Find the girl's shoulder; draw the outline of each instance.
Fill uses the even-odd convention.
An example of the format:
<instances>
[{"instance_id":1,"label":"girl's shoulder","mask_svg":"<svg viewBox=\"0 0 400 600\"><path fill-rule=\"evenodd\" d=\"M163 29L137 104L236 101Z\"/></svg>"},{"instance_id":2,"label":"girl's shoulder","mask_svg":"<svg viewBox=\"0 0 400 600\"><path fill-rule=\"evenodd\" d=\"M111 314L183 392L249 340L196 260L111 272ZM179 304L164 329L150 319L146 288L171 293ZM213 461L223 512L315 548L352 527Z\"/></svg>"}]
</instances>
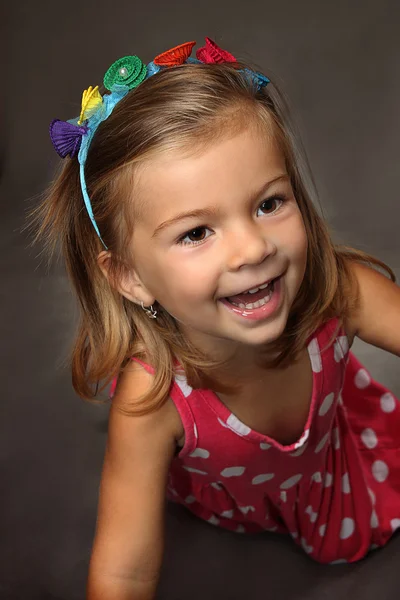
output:
<instances>
[{"instance_id":1,"label":"girl's shoulder","mask_svg":"<svg viewBox=\"0 0 400 600\"><path fill-rule=\"evenodd\" d=\"M130 360L120 373L114 387L114 392L112 396L112 405L114 410L124 413L131 418L135 418L135 411L139 406L141 398L150 392L153 384L153 380L152 369L145 363L139 362L136 360ZM165 401L157 408L146 413L137 418L145 417L147 421L153 422L156 427L162 423L163 428L171 433L175 440L181 439L183 432L182 422L178 412L172 399L168 396Z\"/></svg>"}]
</instances>

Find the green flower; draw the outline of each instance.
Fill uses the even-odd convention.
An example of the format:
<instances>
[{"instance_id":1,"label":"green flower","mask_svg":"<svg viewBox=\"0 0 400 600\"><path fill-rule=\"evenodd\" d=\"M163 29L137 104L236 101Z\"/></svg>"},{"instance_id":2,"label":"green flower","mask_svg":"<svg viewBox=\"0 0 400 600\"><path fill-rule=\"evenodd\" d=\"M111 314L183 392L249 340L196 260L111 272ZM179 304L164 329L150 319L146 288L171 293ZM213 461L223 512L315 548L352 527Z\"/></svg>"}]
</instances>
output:
<instances>
[{"instance_id":1,"label":"green flower","mask_svg":"<svg viewBox=\"0 0 400 600\"><path fill-rule=\"evenodd\" d=\"M112 87L117 84L128 87L130 89L137 87L145 78L147 74L147 66L136 56L127 56L122 58L121 58L114 62L107 71L104 77L104 85L108 90L112 91Z\"/></svg>"}]
</instances>

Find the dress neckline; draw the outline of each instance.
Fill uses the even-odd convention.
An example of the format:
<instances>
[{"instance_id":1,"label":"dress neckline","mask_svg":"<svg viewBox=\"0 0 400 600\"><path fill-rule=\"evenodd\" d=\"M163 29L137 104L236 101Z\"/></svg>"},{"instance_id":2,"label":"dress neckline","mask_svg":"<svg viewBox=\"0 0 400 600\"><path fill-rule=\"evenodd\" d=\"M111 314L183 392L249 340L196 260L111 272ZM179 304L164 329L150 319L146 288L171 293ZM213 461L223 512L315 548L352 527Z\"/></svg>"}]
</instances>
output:
<instances>
[{"instance_id":1,"label":"dress neckline","mask_svg":"<svg viewBox=\"0 0 400 600\"><path fill-rule=\"evenodd\" d=\"M320 396L323 383L323 370L322 365L318 372L315 365L320 355L318 341L318 334L322 328L326 326L326 321L312 334L308 338L306 344L310 365L312 372L312 393L311 400L307 417L302 433L296 441L289 445L282 444L270 436L261 433L251 428L242 422L220 399L214 391L201 389L197 391L214 412L221 425L229 429L246 440L259 444L262 449L267 449L272 446L283 452L287 452L300 451L308 439L311 425L316 407L317 402Z\"/></svg>"}]
</instances>

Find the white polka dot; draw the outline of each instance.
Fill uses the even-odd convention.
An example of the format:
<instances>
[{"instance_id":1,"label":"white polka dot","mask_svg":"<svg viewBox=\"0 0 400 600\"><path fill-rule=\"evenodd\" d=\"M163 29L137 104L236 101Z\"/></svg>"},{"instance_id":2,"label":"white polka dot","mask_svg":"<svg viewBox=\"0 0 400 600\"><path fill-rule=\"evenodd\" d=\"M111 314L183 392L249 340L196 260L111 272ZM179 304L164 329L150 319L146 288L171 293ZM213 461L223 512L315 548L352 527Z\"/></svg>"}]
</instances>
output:
<instances>
[{"instance_id":1,"label":"white polka dot","mask_svg":"<svg viewBox=\"0 0 400 600\"><path fill-rule=\"evenodd\" d=\"M366 369L362 368L360 369L359 369L355 377L354 383L357 388L362 389L366 388L371 382L371 378L369 374Z\"/></svg>"},{"instance_id":2,"label":"white polka dot","mask_svg":"<svg viewBox=\"0 0 400 600\"><path fill-rule=\"evenodd\" d=\"M190 495L185 498L185 502L188 504L190 504L196 501L196 498L193 496Z\"/></svg>"},{"instance_id":3,"label":"white polka dot","mask_svg":"<svg viewBox=\"0 0 400 600\"><path fill-rule=\"evenodd\" d=\"M344 540L349 538L353 533L355 529L355 523L353 519L351 518L344 518L342 521L340 532L340 539Z\"/></svg>"},{"instance_id":4,"label":"white polka dot","mask_svg":"<svg viewBox=\"0 0 400 600\"><path fill-rule=\"evenodd\" d=\"M321 405L318 412L319 416L323 416L328 412L331 407L335 397L334 393L332 392L326 396Z\"/></svg>"},{"instance_id":5,"label":"white polka dot","mask_svg":"<svg viewBox=\"0 0 400 600\"><path fill-rule=\"evenodd\" d=\"M369 488L368 489L368 493L369 493L372 505L375 505L376 500L374 492Z\"/></svg>"},{"instance_id":6,"label":"white polka dot","mask_svg":"<svg viewBox=\"0 0 400 600\"><path fill-rule=\"evenodd\" d=\"M175 496L179 496L178 495L177 491L173 488L171 487L169 487L167 488L169 492Z\"/></svg>"},{"instance_id":7,"label":"white polka dot","mask_svg":"<svg viewBox=\"0 0 400 600\"><path fill-rule=\"evenodd\" d=\"M373 510L371 516L370 526L373 528L377 528L379 525L378 517L376 512L377 511Z\"/></svg>"},{"instance_id":8,"label":"white polka dot","mask_svg":"<svg viewBox=\"0 0 400 600\"><path fill-rule=\"evenodd\" d=\"M255 510L254 506L240 506L238 507L241 512L246 515L247 513L251 511L251 512L255 512Z\"/></svg>"},{"instance_id":9,"label":"white polka dot","mask_svg":"<svg viewBox=\"0 0 400 600\"><path fill-rule=\"evenodd\" d=\"M240 421L235 415L231 414L230 415L227 420L227 425L238 434L241 436L245 436L249 434L251 431L251 429Z\"/></svg>"},{"instance_id":10,"label":"white polka dot","mask_svg":"<svg viewBox=\"0 0 400 600\"><path fill-rule=\"evenodd\" d=\"M280 485L280 489L288 489L294 486L295 485L300 481L303 476L303 474L297 474L289 478Z\"/></svg>"},{"instance_id":11,"label":"white polka dot","mask_svg":"<svg viewBox=\"0 0 400 600\"><path fill-rule=\"evenodd\" d=\"M312 506L310 505L306 508L305 513L309 515L310 521L310 522L314 523L317 519L317 513L312 510Z\"/></svg>"},{"instance_id":12,"label":"white polka dot","mask_svg":"<svg viewBox=\"0 0 400 600\"><path fill-rule=\"evenodd\" d=\"M252 479L252 484L255 485L260 484L267 481L271 480L276 475L273 473L268 473L266 474L260 474L256 476Z\"/></svg>"},{"instance_id":13,"label":"white polka dot","mask_svg":"<svg viewBox=\"0 0 400 600\"><path fill-rule=\"evenodd\" d=\"M395 518L390 521L390 526L391 524L392 531L394 531L399 528L400 528L400 518Z\"/></svg>"},{"instance_id":14,"label":"white polka dot","mask_svg":"<svg viewBox=\"0 0 400 600\"><path fill-rule=\"evenodd\" d=\"M318 471L312 475L311 480L317 483L321 483L322 481L322 476L320 472Z\"/></svg>"},{"instance_id":15,"label":"white polka dot","mask_svg":"<svg viewBox=\"0 0 400 600\"><path fill-rule=\"evenodd\" d=\"M209 523L213 525L219 525L220 521L215 515L212 515L208 520Z\"/></svg>"},{"instance_id":16,"label":"white polka dot","mask_svg":"<svg viewBox=\"0 0 400 600\"><path fill-rule=\"evenodd\" d=\"M394 397L391 393L390 394L389 392L382 395L380 401L381 408L383 412L388 413L392 412L395 410L396 406L396 401Z\"/></svg>"},{"instance_id":17,"label":"white polka dot","mask_svg":"<svg viewBox=\"0 0 400 600\"><path fill-rule=\"evenodd\" d=\"M262 450L266 450L270 448L271 446L271 444L261 442L260 445L260 447Z\"/></svg>"},{"instance_id":18,"label":"white polka dot","mask_svg":"<svg viewBox=\"0 0 400 600\"><path fill-rule=\"evenodd\" d=\"M277 526L274 526L270 527L266 527L265 530L271 532L275 532L279 529L278 528Z\"/></svg>"},{"instance_id":19,"label":"white polka dot","mask_svg":"<svg viewBox=\"0 0 400 600\"><path fill-rule=\"evenodd\" d=\"M192 393L193 389L193 388L188 385L186 378L184 375L176 375L175 377L175 381L185 397L187 397Z\"/></svg>"},{"instance_id":20,"label":"white polka dot","mask_svg":"<svg viewBox=\"0 0 400 600\"><path fill-rule=\"evenodd\" d=\"M290 532L290 534L292 537L292 538L296 539L298 536L298 534L295 530L294 532Z\"/></svg>"},{"instance_id":21,"label":"white polka dot","mask_svg":"<svg viewBox=\"0 0 400 600\"><path fill-rule=\"evenodd\" d=\"M385 462L380 460L376 460L372 465L372 473L376 481L381 482L385 481L388 476L389 472L388 466Z\"/></svg>"},{"instance_id":22,"label":"white polka dot","mask_svg":"<svg viewBox=\"0 0 400 600\"><path fill-rule=\"evenodd\" d=\"M182 467L189 472L198 473L198 474L207 475L207 472L194 468L190 467L185 465L185 466Z\"/></svg>"},{"instance_id":23,"label":"white polka dot","mask_svg":"<svg viewBox=\"0 0 400 600\"><path fill-rule=\"evenodd\" d=\"M361 439L363 443L367 448L371 449L376 447L378 443L378 440L375 431L371 428L367 428L362 431L361 435Z\"/></svg>"},{"instance_id":24,"label":"white polka dot","mask_svg":"<svg viewBox=\"0 0 400 600\"><path fill-rule=\"evenodd\" d=\"M225 518L229 518L229 519L233 517L233 513L234 513L233 509L229 509L231 510L226 510L221 513L220 516Z\"/></svg>"},{"instance_id":25,"label":"white polka dot","mask_svg":"<svg viewBox=\"0 0 400 600\"><path fill-rule=\"evenodd\" d=\"M211 482L211 485L214 489L219 490L219 491L223 489L221 485L217 482L213 482L212 484Z\"/></svg>"},{"instance_id":26,"label":"white polka dot","mask_svg":"<svg viewBox=\"0 0 400 600\"><path fill-rule=\"evenodd\" d=\"M245 467L240 466L236 466L234 467L230 467L226 468L221 471L221 475L224 477L233 477L242 475L245 471Z\"/></svg>"},{"instance_id":27,"label":"white polka dot","mask_svg":"<svg viewBox=\"0 0 400 600\"><path fill-rule=\"evenodd\" d=\"M319 527L319 533L322 538L325 534L326 528L326 524L324 524Z\"/></svg>"},{"instance_id":28,"label":"white polka dot","mask_svg":"<svg viewBox=\"0 0 400 600\"><path fill-rule=\"evenodd\" d=\"M332 561L329 563L330 565L343 564L348 562L347 560L342 558L343 559L339 559Z\"/></svg>"},{"instance_id":29,"label":"white polka dot","mask_svg":"<svg viewBox=\"0 0 400 600\"><path fill-rule=\"evenodd\" d=\"M197 427L195 422L194 425L194 435L197 440L198 437L198 432Z\"/></svg>"},{"instance_id":30,"label":"white polka dot","mask_svg":"<svg viewBox=\"0 0 400 600\"><path fill-rule=\"evenodd\" d=\"M309 429L306 429L299 440L299 441L294 444L294 448L296 449L301 447L305 443L309 436Z\"/></svg>"},{"instance_id":31,"label":"white polka dot","mask_svg":"<svg viewBox=\"0 0 400 600\"><path fill-rule=\"evenodd\" d=\"M373 543L369 546L369 550L374 550L380 548L380 546L374 543Z\"/></svg>"},{"instance_id":32,"label":"white polka dot","mask_svg":"<svg viewBox=\"0 0 400 600\"><path fill-rule=\"evenodd\" d=\"M336 362L340 362L341 358L342 360L348 352L349 348L348 340L346 336L338 336L334 344L334 357Z\"/></svg>"},{"instance_id":33,"label":"white polka dot","mask_svg":"<svg viewBox=\"0 0 400 600\"><path fill-rule=\"evenodd\" d=\"M322 370L322 363L318 341L315 337L308 345L308 351L313 372L317 373Z\"/></svg>"},{"instance_id":34,"label":"white polka dot","mask_svg":"<svg viewBox=\"0 0 400 600\"><path fill-rule=\"evenodd\" d=\"M340 439L339 430L338 428L334 428L332 434L333 432L333 439L334 449L336 450L340 449Z\"/></svg>"},{"instance_id":35,"label":"white polka dot","mask_svg":"<svg viewBox=\"0 0 400 600\"><path fill-rule=\"evenodd\" d=\"M338 398L338 404L342 406L343 406L343 400L342 395L340 392Z\"/></svg>"},{"instance_id":36,"label":"white polka dot","mask_svg":"<svg viewBox=\"0 0 400 600\"><path fill-rule=\"evenodd\" d=\"M280 499L284 502L288 501L287 500L287 492L283 490L280 493Z\"/></svg>"},{"instance_id":37,"label":"white polka dot","mask_svg":"<svg viewBox=\"0 0 400 600\"><path fill-rule=\"evenodd\" d=\"M197 448L188 456L193 457L208 458L210 455L209 451L205 449L199 448Z\"/></svg>"},{"instance_id":38,"label":"white polka dot","mask_svg":"<svg viewBox=\"0 0 400 600\"><path fill-rule=\"evenodd\" d=\"M333 477L331 473L327 472L325 475L325 478L324 487L330 487L332 485Z\"/></svg>"},{"instance_id":39,"label":"white polka dot","mask_svg":"<svg viewBox=\"0 0 400 600\"><path fill-rule=\"evenodd\" d=\"M349 477L348 473L345 473L342 477L342 492L346 494L349 494L351 491Z\"/></svg>"},{"instance_id":40,"label":"white polka dot","mask_svg":"<svg viewBox=\"0 0 400 600\"><path fill-rule=\"evenodd\" d=\"M313 547L307 544L306 540L302 537L301 540L301 544L306 553L309 554L313 551Z\"/></svg>"},{"instance_id":41,"label":"white polka dot","mask_svg":"<svg viewBox=\"0 0 400 600\"><path fill-rule=\"evenodd\" d=\"M306 443L293 452L290 453L290 456L295 457L301 456L305 451L309 445Z\"/></svg>"},{"instance_id":42,"label":"white polka dot","mask_svg":"<svg viewBox=\"0 0 400 600\"><path fill-rule=\"evenodd\" d=\"M240 524L239 524L235 531L238 533L245 533L245 531L246 531L244 526Z\"/></svg>"},{"instance_id":43,"label":"white polka dot","mask_svg":"<svg viewBox=\"0 0 400 600\"><path fill-rule=\"evenodd\" d=\"M328 432L321 440L315 449L315 453L318 453L323 449L327 442L330 436L330 432Z\"/></svg>"}]
</instances>

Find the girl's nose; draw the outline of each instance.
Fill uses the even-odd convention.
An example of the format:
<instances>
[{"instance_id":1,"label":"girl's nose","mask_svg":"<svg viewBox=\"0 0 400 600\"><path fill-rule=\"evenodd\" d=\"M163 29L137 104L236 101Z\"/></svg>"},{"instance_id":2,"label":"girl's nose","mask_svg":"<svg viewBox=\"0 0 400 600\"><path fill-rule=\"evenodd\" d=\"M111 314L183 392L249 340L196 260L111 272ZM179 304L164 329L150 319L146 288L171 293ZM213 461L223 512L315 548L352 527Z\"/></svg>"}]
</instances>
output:
<instances>
[{"instance_id":1,"label":"girl's nose","mask_svg":"<svg viewBox=\"0 0 400 600\"><path fill-rule=\"evenodd\" d=\"M256 265L262 263L267 256L275 254L276 250L276 246L265 231L260 231L256 224L251 225L251 226L237 230L230 235L227 241L228 250L227 251L227 262L229 270L237 270L246 266Z\"/></svg>"}]
</instances>

